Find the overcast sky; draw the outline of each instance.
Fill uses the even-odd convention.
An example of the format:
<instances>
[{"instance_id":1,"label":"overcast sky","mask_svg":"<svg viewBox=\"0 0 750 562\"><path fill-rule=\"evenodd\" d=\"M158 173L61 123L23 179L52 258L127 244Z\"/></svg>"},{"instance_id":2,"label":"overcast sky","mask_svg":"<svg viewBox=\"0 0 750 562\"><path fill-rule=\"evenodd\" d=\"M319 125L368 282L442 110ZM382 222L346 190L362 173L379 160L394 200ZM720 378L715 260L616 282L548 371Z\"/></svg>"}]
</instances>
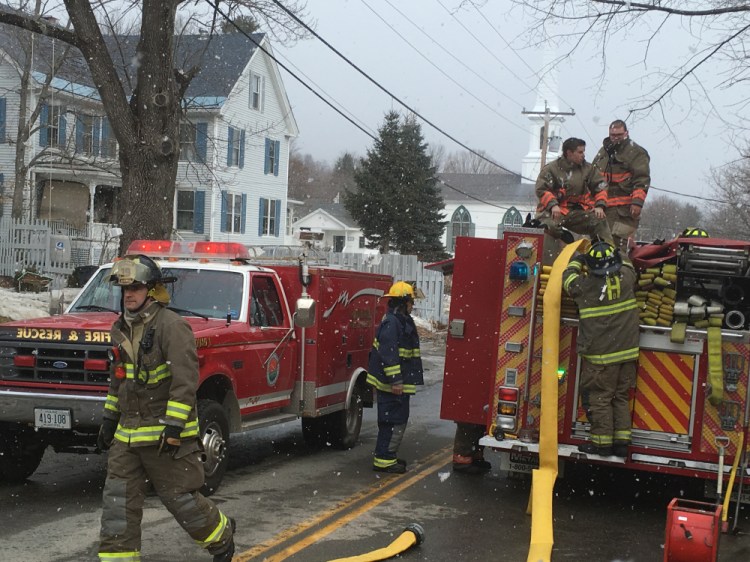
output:
<instances>
[{"instance_id":1,"label":"overcast sky","mask_svg":"<svg viewBox=\"0 0 750 562\"><path fill-rule=\"evenodd\" d=\"M492 1L479 10L468 8L455 12L460 0L307 0L310 17L316 19L318 33L385 88L466 145L486 151L496 162L520 174L521 160L529 148L529 120L521 111L532 109L537 101L540 72L544 64L542 46L531 46L530 18L506 1ZM606 48L607 74L601 75L601 45L584 44L575 55L558 64L559 110L576 112L563 123L562 137L576 136L587 140L587 159L592 160L613 119L626 117L634 99L653 88L654 81L645 75L668 68L681 58L695 52L697 41L678 26L673 24L659 42L651 44L648 66L643 64L636 53L647 44L637 31L616 39ZM707 196L709 170L739 157L726 128L715 115L706 115L703 107L692 105L683 90L664 103L666 122L656 113L644 118L628 118L632 138L648 150L652 159L652 185L681 193ZM281 61L333 103L340 103L366 129L375 135L386 111L404 109L315 38L288 47L275 46ZM328 107L282 69L282 76L301 132L296 145L301 152L331 163L347 149L363 157L373 140ZM422 130L429 144L443 144L449 153L463 149L425 123ZM731 118L730 98L722 99L712 87L712 77L704 72L703 80L723 118ZM700 200L680 198L684 202L701 205ZM566 50L558 48L555 55L562 56Z\"/></svg>"}]
</instances>

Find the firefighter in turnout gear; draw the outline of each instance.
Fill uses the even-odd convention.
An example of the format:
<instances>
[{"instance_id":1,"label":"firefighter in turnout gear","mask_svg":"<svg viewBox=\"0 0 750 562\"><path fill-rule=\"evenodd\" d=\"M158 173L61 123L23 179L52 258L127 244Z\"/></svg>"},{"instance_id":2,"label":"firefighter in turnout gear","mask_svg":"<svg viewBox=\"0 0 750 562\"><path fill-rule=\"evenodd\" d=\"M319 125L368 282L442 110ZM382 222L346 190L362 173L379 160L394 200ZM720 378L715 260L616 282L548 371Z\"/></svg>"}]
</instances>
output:
<instances>
[{"instance_id":1,"label":"firefighter in turnout gear","mask_svg":"<svg viewBox=\"0 0 750 562\"><path fill-rule=\"evenodd\" d=\"M460 473L471 474L481 474L491 470L491 463L484 459L484 447L479 445L479 440L486 434L486 429L484 425L465 422L457 422L453 448L453 470Z\"/></svg>"},{"instance_id":2,"label":"firefighter in turnout gear","mask_svg":"<svg viewBox=\"0 0 750 562\"><path fill-rule=\"evenodd\" d=\"M410 396L416 393L416 385L423 385L423 373L419 338L414 321L410 315L414 303L415 291L411 284L401 281L392 285L385 297L389 298L388 309L378 329L370 354L367 382L376 388L378 415L378 433L372 469L377 472L402 473L406 472L406 462L396 456L409 418Z\"/></svg>"},{"instance_id":3,"label":"firefighter in turnout gear","mask_svg":"<svg viewBox=\"0 0 750 562\"><path fill-rule=\"evenodd\" d=\"M158 265L145 255L132 255L117 261L111 270L110 281L122 289L122 314L112 327L112 366L111 381L105 405L104 416L97 443L102 450L109 450L107 477L104 488L99 554L99 559L106 562L140 562L142 512L148 482L152 483L162 502L191 537L211 554L215 562L230 562L234 552L234 521L222 513L213 503L198 492L204 482L196 403L199 370L195 339L189 324L176 313L166 308L170 297L164 285L176 279L163 276Z\"/></svg>"},{"instance_id":4,"label":"firefighter in turnout gear","mask_svg":"<svg viewBox=\"0 0 750 562\"><path fill-rule=\"evenodd\" d=\"M605 456L612 455L627 457L631 436L631 418L629 406L629 393L635 383L639 353L639 317L634 291L637 274L630 263L623 263L618 251L607 242L599 241L591 246L586 255L574 257L563 274L563 289L575 300L579 310L579 331L577 348L582 360L580 389L591 425L590 442L578 446L581 452Z\"/></svg>"},{"instance_id":5,"label":"firefighter in turnout gear","mask_svg":"<svg viewBox=\"0 0 750 562\"><path fill-rule=\"evenodd\" d=\"M695 228L691 227L686 229L680 234L679 238L706 238L710 237L708 233L704 229L700 228Z\"/></svg>"},{"instance_id":6,"label":"firefighter in turnout gear","mask_svg":"<svg viewBox=\"0 0 750 562\"><path fill-rule=\"evenodd\" d=\"M607 197L606 185L602 179L600 172L585 160L585 140L574 138L565 139L562 147L563 155L545 166L541 171L536 182L535 193L539 200L536 218L545 226L547 231L553 238L562 239L569 243L572 239L567 240L563 229L613 242L606 219Z\"/></svg>"},{"instance_id":7,"label":"firefighter in turnout gear","mask_svg":"<svg viewBox=\"0 0 750 562\"><path fill-rule=\"evenodd\" d=\"M610 124L608 137L603 140L603 145L591 164L601 172L603 180L607 183L608 201L606 214L608 223L617 248L622 252L627 252L627 241L637 230L650 183L650 158L647 151L630 139L626 123L621 120L615 120Z\"/></svg>"}]
</instances>

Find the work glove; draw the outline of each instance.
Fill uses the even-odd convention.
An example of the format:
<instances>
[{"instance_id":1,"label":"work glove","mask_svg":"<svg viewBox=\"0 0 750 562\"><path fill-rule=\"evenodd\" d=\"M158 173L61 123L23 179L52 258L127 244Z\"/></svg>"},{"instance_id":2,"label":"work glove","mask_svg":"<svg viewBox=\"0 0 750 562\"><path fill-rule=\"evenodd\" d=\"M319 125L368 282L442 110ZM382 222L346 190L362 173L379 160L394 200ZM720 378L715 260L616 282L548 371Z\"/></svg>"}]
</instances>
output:
<instances>
[{"instance_id":1,"label":"work glove","mask_svg":"<svg viewBox=\"0 0 750 562\"><path fill-rule=\"evenodd\" d=\"M166 425L160 436L158 454L166 453L167 455L172 456L177 452L181 444L180 434L182 430L181 428L173 425Z\"/></svg>"},{"instance_id":2,"label":"work glove","mask_svg":"<svg viewBox=\"0 0 750 562\"><path fill-rule=\"evenodd\" d=\"M97 446L100 450L104 451L108 450L113 442L118 423L116 420L108 418L104 418L99 430L97 438Z\"/></svg>"}]
</instances>

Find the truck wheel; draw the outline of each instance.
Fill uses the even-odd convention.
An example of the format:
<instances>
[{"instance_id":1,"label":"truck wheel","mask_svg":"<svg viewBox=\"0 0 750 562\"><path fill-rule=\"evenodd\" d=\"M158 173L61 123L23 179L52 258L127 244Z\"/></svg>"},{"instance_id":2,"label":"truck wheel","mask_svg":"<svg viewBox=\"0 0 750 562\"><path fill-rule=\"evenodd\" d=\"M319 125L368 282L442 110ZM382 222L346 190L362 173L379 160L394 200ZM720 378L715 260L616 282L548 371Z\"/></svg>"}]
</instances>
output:
<instances>
[{"instance_id":1,"label":"truck wheel","mask_svg":"<svg viewBox=\"0 0 750 562\"><path fill-rule=\"evenodd\" d=\"M355 445L361 429L363 410L362 390L355 386L347 409L316 418L302 418L303 437L307 443L313 446L330 446L342 449L349 449Z\"/></svg>"},{"instance_id":2,"label":"truck wheel","mask_svg":"<svg viewBox=\"0 0 750 562\"><path fill-rule=\"evenodd\" d=\"M204 451L202 455L205 475L205 482L200 492L205 496L209 496L216 492L222 480L228 465L229 424L226 413L221 405L214 400L204 399L197 402L200 433Z\"/></svg>"},{"instance_id":3,"label":"truck wheel","mask_svg":"<svg viewBox=\"0 0 750 562\"><path fill-rule=\"evenodd\" d=\"M33 431L26 429L11 429L6 425L1 425L0 430L0 480L11 482L22 482L32 475L38 467L43 457L46 447L38 438Z\"/></svg>"}]
</instances>

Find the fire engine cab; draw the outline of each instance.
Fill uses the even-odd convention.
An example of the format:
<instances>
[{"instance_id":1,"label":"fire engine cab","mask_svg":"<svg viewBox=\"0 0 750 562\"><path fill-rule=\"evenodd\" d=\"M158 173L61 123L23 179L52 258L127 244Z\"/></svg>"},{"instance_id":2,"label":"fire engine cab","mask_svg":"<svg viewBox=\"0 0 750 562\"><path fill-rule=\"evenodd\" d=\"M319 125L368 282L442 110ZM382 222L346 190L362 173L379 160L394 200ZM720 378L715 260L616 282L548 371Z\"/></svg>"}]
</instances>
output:
<instances>
[{"instance_id":1,"label":"fire engine cab","mask_svg":"<svg viewBox=\"0 0 750 562\"><path fill-rule=\"evenodd\" d=\"M607 464L631 469L678 474L705 479L713 488L729 478L734 463L739 487L750 482L748 467L748 369L750 365L750 243L710 238L682 238L641 248L642 261L633 260L639 275L637 294L641 320L637 383L631 394L633 442L627 458L586 455L577 448L589 438L589 426L579 393L580 360L576 352L578 317L574 302L563 295L559 319L546 319L542 304L551 268L542 264L543 233L540 229L506 229L501 239L457 238L454 261L432 266L453 271L441 415L442 419L486 425L487 433L480 443L499 453L501 469L529 473L539 463L542 392L543 336L550 320L559 331L556 385L552 404L558 459L562 461Z\"/></svg>"},{"instance_id":2,"label":"fire engine cab","mask_svg":"<svg viewBox=\"0 0 750 562\"><path fill-rule=\"evenodd\" d=\"M391 284L391 276L313 265L300 258L299 264L252 261L246 246L234 243L156 241L134 241L126 253L147 255L157 260L165 274L177 280L167 286L171 299L169 307L185 317L195 334L200 368L198 396L199 425L203 444L207 494L216 490L227 467L229 434L302 418L303 436L310 442L348 448L355 445L360 431L363 407L374 403L371 388L365 383L367 358L377 325L386 308L379 299ZM36 470L48 445L60 452L93 452L110 376L110 327L121 311L121 289L108 281L112 263L100 267L62 315L0 325L0 480L24 480Z\"/></svg>"}]
</instances>

